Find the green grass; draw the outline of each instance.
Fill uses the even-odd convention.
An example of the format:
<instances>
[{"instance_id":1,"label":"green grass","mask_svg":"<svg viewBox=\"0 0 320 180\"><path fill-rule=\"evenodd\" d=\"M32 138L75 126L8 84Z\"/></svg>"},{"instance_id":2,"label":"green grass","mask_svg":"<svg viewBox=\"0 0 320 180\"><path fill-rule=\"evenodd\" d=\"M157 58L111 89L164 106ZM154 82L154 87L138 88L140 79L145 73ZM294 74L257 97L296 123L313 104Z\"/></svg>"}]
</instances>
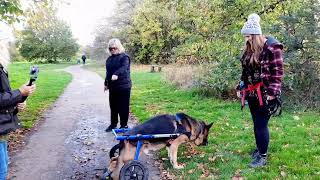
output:
<instances>
[{"instance_id":1,"label":"green grass","mask_svg":"<svg viewBox=\"0 0 320 180\"><path fill-rule=\"evenodd\" d=\"M247 179L318 179L320 175L320 124L319 117L320 113L312 112L302 113L284 112L281 117L271 118L269 127L271 136L270 140L268 166L264 168L256 169L247 168L251 160L249 153L255 148L252 123L250 115L247 107L242 113L238 102L228 102L199 96L191 91L185 91L179 90L165 83L162 79L162 74L156 73L137 72L133 71L132 76L133 84L131 104L131 110L140 121L144 121L157 114L168 113L184 112L198 119L214 123L209 136L209 145L205 147L198 147L195 153L183 153L187 147L180 147L178 162L183 163L187 166L182 170L174 170L167 160L164 162L165 168L175 175L177 179L199 179L204 174L210 174L205 179L229 179L239 172L241 176ZM160 156L167 157L166 151L161 151ZM299 116L299 121L292 116Z\"/></svg>"},{"instance_id":2,"label":"green grass","mask_svg":"<svg viewBox=\"0 0 320 180\"><path fill-rule=\"evenodd\" d=\"M27 99L27 108L23 112L19 113L19 117L22 123L25 128L31 128L39 118L44 110L51 106L63 91L67 84L71 81L72 77L71 75L61 70L71 64L40 64L39 67L40 71L37 82L36 81L37 88L35 93ZM25 84L29 81L29 69L32 64L26 63L14 63L9 66L9 78L11 85L12 89L16 89Z\"/></svg>"},{"instance_id":3,"label":"green grass","mask_svg":"<svg viewBox=\"0 0 320 180\"><path fill-rule=\"evenodd\" d=\"M240 111L239 103L235 102L227 102L199 96L191 91L182 91L164 83L161 79L161 74L144 73L132 72L133 88L131 106L133 112L139 119L143 121L156 114L165 113L174 113L182 111L196 118L205 120L208 122L214 122L213 128L210 133L209 146L205 147L200 147L197 149L200 153L189 158L179 152L179 162L187 164L184 170L172 170L176 176L182 179L199 179L204 171L200 169L193 171L200 164L204 164L204 169L210 172L211 178L226 179L230 179L236 172L240 170L242 176L248 179L271 179L282 178L281 173L288 179L310 179L319 177L320 173L320 145L319 141L320 131L319 113L311 113L296 114L301 120L294 120L292 113L286 112L280 117L270 119L270 129L271 137L268 166L265 168L253 170L247 167L250 162L249 152L255 147L254 142L251 118L247 108L244 112ZM172 168L167 161L165 164L168 168ZM213 162L207 159L215 157ZM164 158L166 153L161 153Z\"/></svg>"}]
</instances>

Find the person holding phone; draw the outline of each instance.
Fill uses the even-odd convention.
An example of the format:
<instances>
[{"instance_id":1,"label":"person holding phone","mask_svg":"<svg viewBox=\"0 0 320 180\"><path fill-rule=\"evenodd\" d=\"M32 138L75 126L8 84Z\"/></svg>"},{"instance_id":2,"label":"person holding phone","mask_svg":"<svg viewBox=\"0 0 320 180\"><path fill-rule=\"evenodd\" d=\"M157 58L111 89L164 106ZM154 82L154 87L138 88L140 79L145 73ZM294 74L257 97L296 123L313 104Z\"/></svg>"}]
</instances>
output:
<instances>
[{"instance_id":1,"label":"person holding phone","mask_svg":"<svg viewBox=\"0 0 320 180\"><path fill-rule=\"evenodd\" d=\"M10 62L10 58L6 39L0 39L0 180L5 180L7 175L8 169L8 162L7 139L7 134L17 129L21 126L17 116L18 112L24 110L26 106L26 97L32 95L36 89L35 85L28 86L26 85L21 86L19 89L13 90L11 89L9 81L7 67Z\"/></svg>"}]
</instances>

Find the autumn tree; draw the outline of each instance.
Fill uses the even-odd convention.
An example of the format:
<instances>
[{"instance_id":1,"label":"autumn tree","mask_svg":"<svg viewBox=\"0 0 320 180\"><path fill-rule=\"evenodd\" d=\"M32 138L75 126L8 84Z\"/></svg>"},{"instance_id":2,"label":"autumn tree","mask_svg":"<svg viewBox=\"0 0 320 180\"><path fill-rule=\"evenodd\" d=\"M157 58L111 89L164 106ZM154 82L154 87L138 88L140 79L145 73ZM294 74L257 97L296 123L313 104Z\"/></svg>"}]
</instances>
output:
<instances>
[{"instance_id":1,"label":"autumn tree","mask_svg":"<svg viewBox=\"0 0 320 180\"><path fill-rule=\"evenodd\" d=\"M243 50L244 41L240 31L248 15L254 12L260 15L263 33L267 36L271 35L284 44L284 59L286 66L286 75L284 81L284 92L286 101L295 104L301 104L311 107L319 106L320 102L319 88L319 45L320 41L319 30L319 0L275 0L255 1L241 0L237 1L207 0L192 1L188 0L142 0L133 7L131 21L124 26L120 25L108 26L104 29L112 35L116 35L125 41L127 49L137 63L148 64L155 63L164 64L173 63L197 65L204 65L207 70L203 72L201 78L196 80L195 86L201 89L207 89L217 96L229 96L228 92L233 89L239 78L241 70L239 59ZM105 42L104 36L97 36L96 42ZM307 91L307 95L300 96ZM115 14L114 18L120 17Z\"/></svg>"},{"instance_id":2,"label":"autumn tree","mask_svg":"<svg viewBox=\"0 0 320 180\"><path fill-rule=\"evenodd\" d=\"M23 12L20 6L20 4L19 0L1 0L0 3L0 20L3 21L7 22L12 23L19 20L19 16L22 15Z\"/></svg>"},{"instance_id":3,"label":"autumn tree","mask_svg":"<svg viewBox=\"0 0 320 180\"><path fill-rule=\"evenodd\" d=\"M106 52L108 40L114 37L120 38L125 47L128 48L126 52L133 56L131 49L130 41L128 37L126 37L126 31L132 22L133 20L132 18L137 7L141 0L118 0L116 7L111 16L105 17L98 24L95 30L95 38L93 43L91 47L91 55L93 59L100 60L104 60L108 56Z\"/></svg>"},{"instance_id":4,"label":"autumn tree","mask_svg":"<svg viewBox=\"0 0 320 180\"><path fill-rule=\"evenodd\" d=\"M28 25L24 31L22 32L20 52L22 56L29 60L41 59L45 59L47 62L54 63L59 60L68 60L75 55L79 48L79 46L76 41L73 37L70 27L63 21L58 18L56 14L56 9L53 4L45 2L41 3L37 3L33 9L28 11L27 15L28 19L27 21Z\"/></svg>"}]
</instances>

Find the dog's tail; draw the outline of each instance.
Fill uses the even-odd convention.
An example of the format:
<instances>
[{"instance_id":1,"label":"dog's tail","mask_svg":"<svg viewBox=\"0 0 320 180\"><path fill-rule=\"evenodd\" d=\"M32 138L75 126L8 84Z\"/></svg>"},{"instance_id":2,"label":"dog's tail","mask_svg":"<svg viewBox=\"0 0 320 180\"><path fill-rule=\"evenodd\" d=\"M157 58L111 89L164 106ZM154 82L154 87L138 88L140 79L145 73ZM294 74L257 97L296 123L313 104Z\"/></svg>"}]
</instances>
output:
<instances>
[{"instance_id":1,"label":"dog's tail","mask_svg":"<svg viewBox=\"0 0 320 180\"><path fill-rule=\"evenodd\" d=\"M110 159L112 159L114 157L119 156L121 151L124 147L124 145L125 145L123 140L121 141L117 144L113 146L110 150L109 155Z\"/></svg>"}]
</instances>

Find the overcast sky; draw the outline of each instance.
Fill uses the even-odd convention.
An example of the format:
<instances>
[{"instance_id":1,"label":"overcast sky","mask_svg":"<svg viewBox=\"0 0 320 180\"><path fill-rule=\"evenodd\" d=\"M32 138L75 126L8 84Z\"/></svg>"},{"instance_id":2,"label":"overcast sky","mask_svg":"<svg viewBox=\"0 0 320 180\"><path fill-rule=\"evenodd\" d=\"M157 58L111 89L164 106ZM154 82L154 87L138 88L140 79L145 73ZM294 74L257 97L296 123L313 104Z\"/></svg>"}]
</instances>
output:
<instances>
[{"instance_id":1,"label":"overcast sky","mask_svg":"<svg viewBox=\"0 0 320 180\"><path fill-rule=\"evenodd\" d=\"M117 0L64 0L70 3L60 6L59 9L58 16L65 20L70 25L74 35L78 40L81 45L85 45L92 42L94 37L92 33L99 20L100 19L110 15L114 9Z\"/></svg>"}]
</instances>

